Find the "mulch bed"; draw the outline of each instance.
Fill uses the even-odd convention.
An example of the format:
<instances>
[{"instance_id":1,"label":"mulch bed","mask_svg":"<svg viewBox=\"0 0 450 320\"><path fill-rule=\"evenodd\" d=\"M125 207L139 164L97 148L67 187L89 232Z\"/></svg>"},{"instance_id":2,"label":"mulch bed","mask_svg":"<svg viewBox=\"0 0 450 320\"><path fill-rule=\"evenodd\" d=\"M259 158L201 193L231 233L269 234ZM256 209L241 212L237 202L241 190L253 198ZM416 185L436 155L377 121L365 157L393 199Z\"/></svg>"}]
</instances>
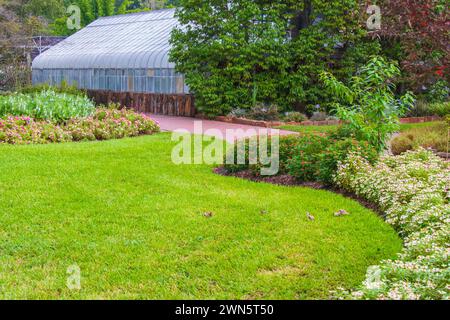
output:
<instances>
[{"instance_id":1,"label":"mulch bed","mask_svg":"<svg viewBox=\"0 0 450 320\"><path fill-rule=\"evenodd\" d=\"M234 177L260 183L266 183L283 186L294 187L304 187L311 188L319 190L324 190L339 194L347 198L350 198L358 202L365 207L377 213L384 218L384 215L380 209L375 204L371 203L366 200L359 197L354 194L341 189L336 188L327 186L322 184L318 182L300 182L293 177L289 175L267 176L258 176L254 174L251 170L247 170L235 173L230 173L222 167L214 168L214 173L224 176L230 177Z\"/></svg>"}]
</instances>

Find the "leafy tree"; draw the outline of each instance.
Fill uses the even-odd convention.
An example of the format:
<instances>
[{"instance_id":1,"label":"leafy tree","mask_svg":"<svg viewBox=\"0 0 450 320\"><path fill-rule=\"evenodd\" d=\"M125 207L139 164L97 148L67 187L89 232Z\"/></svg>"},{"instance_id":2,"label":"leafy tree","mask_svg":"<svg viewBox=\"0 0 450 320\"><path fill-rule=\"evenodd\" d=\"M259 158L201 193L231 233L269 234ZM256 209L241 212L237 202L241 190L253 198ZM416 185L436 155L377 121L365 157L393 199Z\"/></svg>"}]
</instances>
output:
<instances>
[{"instance_id":1,"label":"leafy tree","mask_svg":"<svg viewBox=\"0 0 450 320\"><path fill-rule=\"evenodd\" d=\"M63 0L28 0L24 6L22 10L23 10L25 14L30 15L43 17L49 20L52 20L57 18L64 14L65 9Z\"/></svg>"},{"instance_id":2,"label":"leafy tree","mask_svg":"<svg viewBox=\"0 0 450 320\"><path fill-rule=\"evenodd\" d=\"M258 103L269 104L277 104L281 110L301 109L310 104L322 104L327 98L319 82L318 75L323 70L333 71L340 80L350 77L355 67L359 64L366 62L367 53L373 54L379 52L377 42L364 43L365 33L360 23L360 3L356 0L329 1L325 0L280 1L248 0L233 2L222 0L182 0L177 15L183 27L173 32L171 58L177 65L178 70L185 74L187 83L196 97L197 107L207 115L227 114L234 107L250 108ZM342 62L337 62L337 54Z\"/></svg>"},{"instance_id":3,"label":"leafy tree","mask_svg":"<svg viewBox=\"0 0 450 320\"><path fill-rule=\"evenodd\" d=\"M326 72L321 73L321 79L330 93L336 96L339 102L335 103L336 114L339 118L347 123L346 128L350 134L355 136L357 139L367 141L379 151L383 150L386 146L387 139L395 132L399 130L399 116L403 115L413 104L415 99L409 92L398 100L394 94L395 88L394 79L401 74L397 64L387 61L381 57L373 57L366 66L360 69L347 85L339 81L332 75Z\"/></svg>"},{"instance_id":4,"label":"leafy tree","mask_svg":"<svg viewBox=\"0 0 450 320\"><path fill-rule=\"evenodd\" d=\"M401 66L409 83L416 91L420 91L423 85L427 87L439 80L444 80L448 82L450 74L448 69L450 53L450 34L448 30L449 13L448 8L448 0L382 0L377 2L381 8L382 18L381 29L372 33L374 37L383 39L390 53L395 46L396 58L401 62Z\"/></svg>"},{"instance_id":5,"label":"leafy tree","mask_svg":"<svg viewBox=\"0 0 450 320\"><path fill-rule=\"evenodd\" d=\"M81 10L81 27L86 26L95 20L100 17L116 15L117 14L125 14L129 12L137 12L135 11L145 10L141 8L136 9L133 6L134 2L130 0L122 0L118 1L114 0L74 0L73 3L79 6ZM55 20L52 26L52 32L56 35L70 35L78 30L69 30L67 27L67 15L63 15L63 16Z\"/></svg>"},{"instance_id":6,"label":"leafy tree","mask_svg":"<svg viewBox=\"0 0 450 320\"><path fill-rule=\"evenodd\" d=\"M31 37L42 32L45 28L45 21L37 17L30 15L25 15L23 12L24 2L19 0L0 0L0 91L11 90L15 90L28 84L30 80L29 55L30 47L32 42Z\"/></svg>"}]
</instances>

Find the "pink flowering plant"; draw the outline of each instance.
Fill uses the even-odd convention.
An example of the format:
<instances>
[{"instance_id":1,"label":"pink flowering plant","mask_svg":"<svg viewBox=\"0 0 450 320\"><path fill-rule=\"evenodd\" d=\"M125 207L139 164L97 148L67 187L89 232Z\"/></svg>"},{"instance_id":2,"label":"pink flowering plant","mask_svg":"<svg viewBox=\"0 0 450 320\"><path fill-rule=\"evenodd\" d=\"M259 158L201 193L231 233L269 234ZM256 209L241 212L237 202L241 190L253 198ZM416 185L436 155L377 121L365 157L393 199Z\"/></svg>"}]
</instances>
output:
<instances>
[{"instance_id":1,"label":"pink flowering plant","mask_svg":"<svg viewBox=\"0 0 450 320\"><path fill-rule=\"evenodd\" d=\"M87 141L117 139L142 135L151 134L159 132L159 125L149 117L143 114L140 114L128 109L118 109L99 107L93 115L85 118L75 118L70 120L65 123L60 124L47 120L35 120L26 116L8 116L0 119L0 144L36 144L57 143L75 141Z\"/></svg>"},{"instance_id":2,"label":"pink flowering plant","mask_svg":"<svg viewBox=\"0 0 450 320\"><path fill-rule=\"evenodd\" d=\"M418 151L408 152L400 156L384 156L374 167L358 155L352 155L345 161L340 164L335 179L336 185L376 204L385 215L386 221L396 229L404 240L404 248L396 260L382 261L379 266L371 267L361 288L357 291L343 294L347 298L372 299L450 299L450 270L448 260L450 252L450 165L429 151L420 148Z\"/></svg>"}]
</instances>

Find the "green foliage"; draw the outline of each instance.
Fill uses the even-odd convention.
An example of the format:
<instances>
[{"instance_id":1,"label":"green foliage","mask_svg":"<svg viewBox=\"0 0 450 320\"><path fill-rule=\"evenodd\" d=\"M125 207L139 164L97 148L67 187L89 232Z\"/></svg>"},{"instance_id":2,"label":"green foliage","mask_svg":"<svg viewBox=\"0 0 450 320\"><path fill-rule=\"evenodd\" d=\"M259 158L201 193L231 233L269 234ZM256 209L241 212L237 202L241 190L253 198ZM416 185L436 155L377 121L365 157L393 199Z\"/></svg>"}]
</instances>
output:
<instances>
[{"instance_id":1,"label":"green foliage","mask_svg":"<svg viewBox=\"0 0 450 320\"><path fill-rule=\"evenodd\" d=\"M21 89L20 93L26 94L30 94L39 93L43 91L53 91L57 93L65 93L70 95L74 95L85 96L86 92L83 90L74 85L69 85L64 79L59 86L52 86L46 83L29 86Z\"/></svg>"},{"instance_id":2,"label":"green foliage","mask_svg":"<svg viewBox=\"0 0 450 320\"><path fill-rule=\"evenodd\" d=\"M348 138L343 140L338 140L332 141L324 152L319 155L317 179L322 182L328 185L332 184L334 176L337 170L339 163L345 161L350 153L359 155L360 156L373 164L378 158L378 151L371 146L368 142L355 140L355 139Z\"/></svg>"},{"instance_id":3,"label":"green foliage","mask_svg":"<svg viewBox=\"0 0 450 320\"><path fill-rule=\"evenodd\" d=\"M415 98L409 93L399 99L395 97L394 92L395 86L392 80L401 73L395 63L387 62L383 57L373 57L368 64L359 70L358 74L353 77L347 85L342 82L337 80L333 75L325 72L321 74L321 79L327 90L335 96L338 102L335 103L336 114L339 118L347 123L346 126L353 135L359 140L367 141L379 151L385 148L387 140L391 135L399 129L399 116L403 115L413 104Z\"/></svg>"},{"instance_id":4,"label":"green foliage","mask_svg":"<svg viewBox=\"0 0 450 320\"><path fill-rule=\"evenodd\" d=\"M445 101L447 102L439 102L433 103L429 105L430 114L442 117L446 117L445 116L450 114L450 101Z\"/></svg>"},{"instance_id":5,"label":"green foliage","mask_svg":"<svg viewBox=\"0 0 450 320\"><path fill-rule=\"evenodd\" d=\"M248 112L248 110L240 108L234 108L228 115L228 117L243 118L245 118L247 116Z\"/></svg>"},{"instance_id":6,"label":"green foliage","mask_svg":"<svg viewBox=\"0 0 450 320\"><path fill-rule=\"evenodd\" d=\"M300 123L304 121L308 120L308 118L306 115L299 112L286 112L283 117L283 121L288 122L295 122Z\"/></svg>"},{"instance_id":7,"label":"green foliage","mask_svg":"<svg viewBox=\"0 0 450 320\"><path fill-rule=\"evenodd\" d=\"M312 116L310 118L311 121L323 121L327 120L330 116L325 112L319 111L315 112L313 112Z\"/></svg>"},{"instance_id":8,"label":"green foliage","mask_svg":"<svg viewBox=\"0 0 450 320\"><path fill-rule=\"evenodd\" d=\"M432 85L428 91L425 96L426 100L432 103L443 103L448 101L449 100L449 96L450 90L448 82L446 80L440 79Z\"/></svg>"},{"instance_id":9,"label":"green foliage","mask_svg":"<svg viewBox=\"0 0 450 320\"><path fill-rule=\"evenodd\" d=\"M248 118L256 120L269 121L275 121L279 119L279 115L278 108L276 105L266 105L258 104L250 110L247 115Z\"/></svg>"},{"instance_id":10,"label":"green foliage","mask_svg":"<svg viewBox=\"0 0 450 320\"><path fill-rule=\"evenodd\" d=\"M81 10L81 26L84 27L100 17L111 16L119 14L124 14L134 12L146 11L149 8L144 7L141 2L137 7L129 0L118 1L114 0L75 0L71 3L79 6ZM67 15L63 16L55 19L51 25L52 33L56 35L70 35L78 30L67 30Z\"/></svg>"},{"instance_id":11,"label":"green foliage","mask_svg":"<svg viewBox=\"0 0 450 320\"><path fill-rule=\"evenodd\" d=\"M263 1L243 0L237 4L222 0L199 1L195 0L182 0L177 14L183 27L175 31L172 36L171 60L176 62L178 71L185 74L187 83L196 97L196 104L200 111L207 115L225 115L237 106L248 110L258 103L279 105L280 111L290 111L295 107L321 103L328 100L328 94L322 89L317 75L322 71L334 71L340 79L345 79L354 68L366 60L367 52L376 53L378 49L373 44L358 42L366 35L358 21L359 10L358 1L354 0L334 1L316 0L267 2ZM337 63L336 52L345 58L342 64ZM288 30L291 37L285 36Z\"/></svg>"},{"instance_id":12,"label":"green foliage","mask_svg":"<svg viewBox=\"0 0 450 320\"><path fill-rule=\"evenodd\" d=\"M15 94L8 96L0 96L0 117L11 115L16 116L27 116L36 119L49 120L61 123L75 117L86 117L92 114L95 110L95 106L93 102L85 96L79 96L60 93L50 90L28 94Z\"/></svg>"},{"instance_id":13,"label":"green foliage","mask_svg":"<svg viewBox=\"0 0 450 320\"><path fill-rule=\"evenodd\" d=\"M418 100L415 104L413 108L408 111L407 115L411 117L436 116L444 117L448 114L450 114L450 101L429 103L423 100Z\"/></svg>"},{"instance_id":14,"label":"green foliage","mask_svg":"<svg viewBox=\"0 0 450 320\"><path fill-rule=\"evenodd\" d=\"M239 144L235 144L233 149L229 150L229 152L232 152L234 159L234 164L227 164L226 158L230 157L229 154L225 155L224 160L224 167L227 172L232 173L240 172L246 170L250 170L256 175L260 175L260 169L264 166L260 163L250 165L250 156L249 151L250 143L250 139L244 139L241 143L243 144L245 152L244 151L245 161L243 164L238 164L238 158L237 158L240 148ZM289 161L292 157L297 146L303 142L295 135L289 135L287 136L280 136L279 141L279 159L280 169L279 174L286 174L288 171L287 166ZM269 136L269 139L267 140L268 148L268 155L271 156L271 149L272 141Z\"/></svg>"},{"instance_id":15,"label":"green foliage","mask_svg":"<svg viewBox=\"0 0 450 320\"><path fill-rule=\"evenodd\" d=\"M325 137L314 135L306 135L298 139L300 140L294 152L294 156L288 161L288 168L289 174L293 176L300 181L305 182L312 182L317 181L329 185L331 185L339 163L345 160L350 152L355 153L366 159L372 163L378 158L378 152L366 142L361 142L351 138L340 140L336 140L329 137Z\"/></svg>"},{"instance_id":16,"label":"green foliage","mask_svg":"<svg viewBox=\"0 0 450 320\"><path fill-rule=\"evenodd\" d=\"M321 154L325 151L332 142L329 138L317 135L305 135L299 138L299 143L295 149L293 157L288 162L288 168L289 174L293 176L298 180L304 182L315 181L319 180L318 176L320 165Z\"/></svg>"},{"instance_id":17,"label":"green foliage","mask_svg":"<svg viewBox=\"0 0 450 320\"><path fill-rule=\"evenodd\" d=\"M378 157L378 152L366 142L360 142L352 138L338 139L328 136L313 134L306 134L299 136L295 135L281 136L279 142L279 162L280 166L279 175L289 174L294 177L300 182L320 182L329 185L331 184L339 163L345 160L350 152L358 154L373 164ZM225 164L224 169L230 173L235 173L243 171L250 170L255 176L259 175L263 164L259 163L251 163L250 159L251 157L250 153L251 139L246 139L241 142L244 147L245 162L238 165L238 154L242 147L240 144L235 144L233 149L229 150L234 155L234 164ZM268 152L271 156L271 146L272 140L268 138ZM228 159L231 154L227 154L224 159Z\"/></svg>"},{"instance_id":18,"label":"green foliage","mask_svg":"<svg viewBox=\"0 0 450 320\"><path fill-rule=\"evenodd\" d=\"M50 20L56 19L57 18L64 14L65 9L63 0L28 0L26 4L24 5L22 9L25 14L30 14L36 16L44 17Z\"/></svg>"}]
</instances>

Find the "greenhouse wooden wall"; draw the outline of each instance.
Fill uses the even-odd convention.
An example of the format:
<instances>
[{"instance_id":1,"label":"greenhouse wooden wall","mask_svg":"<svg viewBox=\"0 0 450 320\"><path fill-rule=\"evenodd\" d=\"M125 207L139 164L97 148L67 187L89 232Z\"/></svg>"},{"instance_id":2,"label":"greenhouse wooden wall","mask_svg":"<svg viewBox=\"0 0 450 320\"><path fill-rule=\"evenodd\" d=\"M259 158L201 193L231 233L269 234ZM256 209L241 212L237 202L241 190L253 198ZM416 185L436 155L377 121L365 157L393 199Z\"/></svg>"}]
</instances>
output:
<instances>
[{"instance_id":1,"label":"greenhouse wooden wall","mask_svg":"<svg viewBox=\"0 0 450 320\"><path fill-rule=\"evenodd\" d=\"M185 94L169 94L147 93L119 92L94 90L93 90L88 90L87 92L89 97L93 99L98 104L107 104L111 102L118 103L124 106L128 107L140 112L150 113L164 115L193 117L196 113L193 95Z\"/></svg>"}]
</instances>

